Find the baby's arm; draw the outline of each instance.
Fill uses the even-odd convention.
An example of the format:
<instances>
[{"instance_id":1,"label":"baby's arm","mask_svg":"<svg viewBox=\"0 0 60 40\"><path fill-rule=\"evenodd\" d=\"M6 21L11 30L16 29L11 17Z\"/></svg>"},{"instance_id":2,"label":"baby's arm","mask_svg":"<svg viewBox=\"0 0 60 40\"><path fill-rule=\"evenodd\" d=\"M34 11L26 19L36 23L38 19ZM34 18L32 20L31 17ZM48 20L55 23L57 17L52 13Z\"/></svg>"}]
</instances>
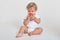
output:
<instances>
[{"instance_id":1,"label":"baby's arm","mask_svg":"<svg viewBox=\"0 0 60 40\"><path fill-rule=\"evenodd\" d=\"M25 18L23 23L26 27L30 19L27 17L26 20Z\"/></svg>"},{"instance_id":2,"label":"baby's arm","mask_svg":"<svg viewBox=\"0 0 60 40\"><path fill-rule=\"evenodd\" d=\"M34 17L34 21L39 24L40 22L40 18L38 18Z\"/></svg>"},{"instance_id":3,"label":"baby's arm","mask_svg":"<svg viewBox=\"0 0 60 40\"><path fill-rule=\"evenodd\" d=\"M40 22L40 18L36 17L33 15L33 17L32 15L30 19L35 21L35 22L39 24Z\"/></svg>"}]
</instances>

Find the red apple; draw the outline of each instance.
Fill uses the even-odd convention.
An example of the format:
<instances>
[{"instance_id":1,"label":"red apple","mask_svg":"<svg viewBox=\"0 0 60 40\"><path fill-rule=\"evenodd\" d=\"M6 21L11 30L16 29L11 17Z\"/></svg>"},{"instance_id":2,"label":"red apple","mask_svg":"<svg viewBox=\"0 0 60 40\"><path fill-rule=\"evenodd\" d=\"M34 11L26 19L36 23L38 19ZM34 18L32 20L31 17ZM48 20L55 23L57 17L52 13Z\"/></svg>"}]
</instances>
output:
<instances>
[{"instance_id":1,"label":"red apple","mask_svg":"<svg viewBox=\"0 0 60 40\"><path fill-rule=\"evenodd\" d=\"M29 13L29 17L33 16L33 14L31 13Z\"/></svg>"}]
</instances>

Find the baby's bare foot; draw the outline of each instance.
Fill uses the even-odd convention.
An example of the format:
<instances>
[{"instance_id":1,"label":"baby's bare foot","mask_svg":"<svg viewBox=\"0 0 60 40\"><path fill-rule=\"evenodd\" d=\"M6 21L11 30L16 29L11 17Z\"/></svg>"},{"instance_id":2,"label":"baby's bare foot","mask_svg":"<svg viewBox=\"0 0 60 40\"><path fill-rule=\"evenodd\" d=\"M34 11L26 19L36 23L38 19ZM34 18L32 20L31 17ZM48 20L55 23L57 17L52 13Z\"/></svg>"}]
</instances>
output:
<instances>
[{"instance_id":1,"label":"baby's bare foot","mask_svg":"<svg viewBox=\"0 0 60 40\"><path fill-rule=\"evenodd\" d=\"M19 32L16 36L16 38L22 37L22 34L20 33Z\"/></svg>"},{"instance_id":2,"label":"baby's bare foot","mask_svg":"<svg viewBox=\"0 0 60 40\"><path fill-rule=\"evenodd\" d=\"M27 34L30 36L32 36L32 32L31 32Z\"/></svg>"}]
</instances>

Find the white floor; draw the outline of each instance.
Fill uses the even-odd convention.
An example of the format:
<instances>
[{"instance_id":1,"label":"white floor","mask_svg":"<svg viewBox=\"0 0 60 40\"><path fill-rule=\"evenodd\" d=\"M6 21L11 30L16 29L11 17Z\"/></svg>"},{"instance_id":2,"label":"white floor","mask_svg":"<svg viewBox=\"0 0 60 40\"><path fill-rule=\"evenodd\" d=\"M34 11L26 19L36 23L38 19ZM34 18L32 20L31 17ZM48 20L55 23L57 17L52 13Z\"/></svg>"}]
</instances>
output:
<instances>
[{"instance_id":1,"label":"white floor","mask_svg":"<svg viewBox=\"0 0 60 40\"><path fill-rule=\"evenodd\" d=\"M18 38L15 38L16 34L18 33L19 27L17 25L13 26L15 25L11 25L6 23L2 25L1 23L0 28L0 40L60 40L60 38L59 34L57 35L55 31L54 33L52 29L52 31L45 27L42 28L44 28L44 32L40 35L36 35L32 36L31 37L26 34L25 33L22 37Z\"/></svg>"}]
</instances>

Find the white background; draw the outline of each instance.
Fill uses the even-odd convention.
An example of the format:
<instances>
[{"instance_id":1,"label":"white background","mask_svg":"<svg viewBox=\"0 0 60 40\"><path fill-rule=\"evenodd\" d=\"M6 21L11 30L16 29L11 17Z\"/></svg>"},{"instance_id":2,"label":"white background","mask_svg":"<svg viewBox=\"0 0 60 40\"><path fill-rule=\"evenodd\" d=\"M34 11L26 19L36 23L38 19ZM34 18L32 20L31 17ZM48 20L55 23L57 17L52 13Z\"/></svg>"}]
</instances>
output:
<instances>
[{"instance_id":1,"label":"white background","mask_svg":"<svg viewBox=\"0 0 60 40\"><path fill-rule=\"evenodd\" d=\"M21 0L0 0L0 40L60 40L60 1L58 0L23 0L25 1ZM29 37L28 35L23 35L23 37L19 38L15 38L15 37L18 32L20 27L18 26L22 25L22 22L24 17L27 13L26 9L26 5L30 2L32 1L35 2L38 6L38 11L36 12L40 13L41 18L41 22L40 26L44 29L44 31L41 35L33 36Z\"/></svg>"}]
</instances>

